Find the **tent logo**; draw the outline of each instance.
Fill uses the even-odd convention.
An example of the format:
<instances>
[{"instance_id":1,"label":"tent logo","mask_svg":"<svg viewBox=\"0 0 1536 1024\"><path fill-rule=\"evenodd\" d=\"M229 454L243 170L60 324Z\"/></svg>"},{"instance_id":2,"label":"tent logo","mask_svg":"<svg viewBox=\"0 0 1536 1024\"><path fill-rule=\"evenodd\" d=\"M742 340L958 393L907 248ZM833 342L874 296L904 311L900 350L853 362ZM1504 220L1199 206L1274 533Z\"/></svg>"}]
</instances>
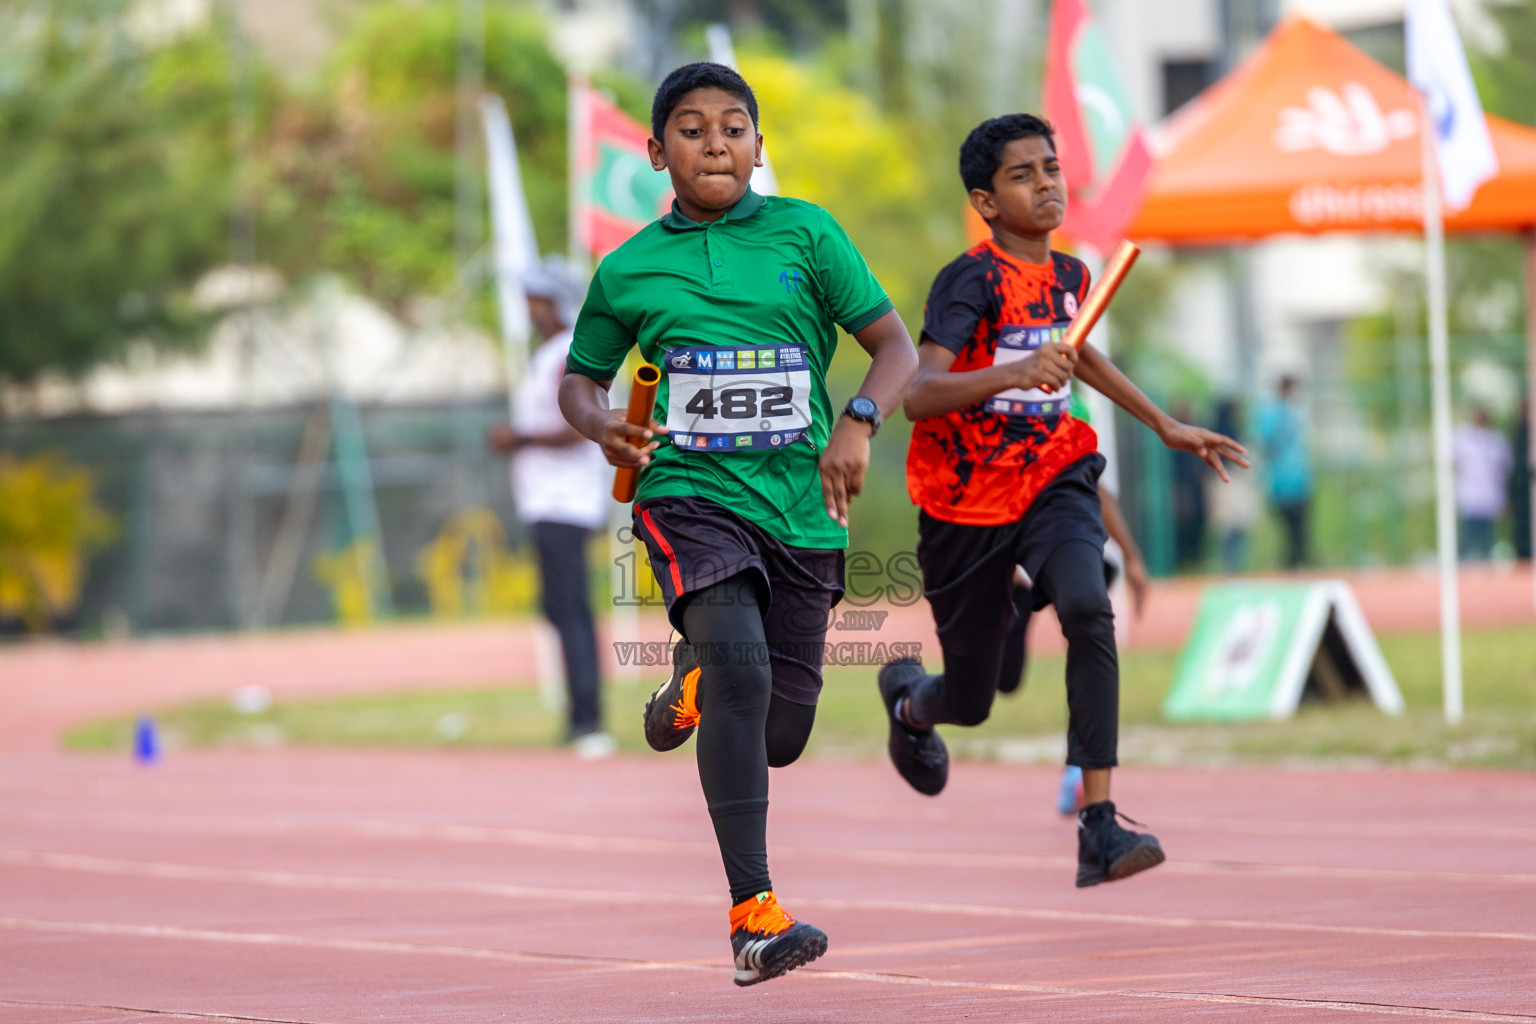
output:
<instances>
[{"instance_id":1,"label":"tent logo","mask_svg":"<svg viewBox=\"0 0 1536 1024\"><path fill-rule=\"evenodd\" d=\"M1418 127L1418 115L1405 107L1385 113L1369 89L1359 82L1346 82L1338 92L1322 87L1307 89L1307 107L1283 107L1279 113L1279 124L1273 136L1276 147L1285 152L1301 152L1317 149L1340 156L1361 156L1380 152L1396 141L1414 136Z\"/></svg>"}]
</instances>

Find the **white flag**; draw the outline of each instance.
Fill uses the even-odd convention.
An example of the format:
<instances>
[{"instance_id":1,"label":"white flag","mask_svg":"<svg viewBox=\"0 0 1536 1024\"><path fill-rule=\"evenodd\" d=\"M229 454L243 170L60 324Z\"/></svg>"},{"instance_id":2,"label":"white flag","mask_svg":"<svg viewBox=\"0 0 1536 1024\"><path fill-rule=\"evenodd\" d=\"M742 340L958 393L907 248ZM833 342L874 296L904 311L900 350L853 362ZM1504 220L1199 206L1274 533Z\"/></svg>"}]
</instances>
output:
<instances>
[{"instance_id":1,"label":"white flag","mask_svg":"<svg viewBox=\"0 0 1536 1024\"><path fill-rule=\"evenodd\" d=\"M1405 37L1408 77L1424 97L1434 141L1443 194L1448 210L1455 213L1469 205L1479 186L1497 174L1498 165L1488 128L1453 18L1445 0L1408 0L1405 21Z\"/></svg>"},{"instance_id":2,"label":"white flag","mask_svg":"<svg viewBox=\"0 0 1536 1024\"><path fill-rule=\"evenodd\" d=\"M729 28L722 24L712 24L706 28L706 37L710 52L710 61L736 69L736 60ZM750 183L754 191L763 196L778 194L778 183L767 154L767 148L765 144L762 155L763 165L754 169Z\"/></svg>"},{"instance_id":3,"label":"white flag","mask_svg":"<svg viewBox=\"0 0 1536 1024\"><path fill-rule=\"evenodd\" d=\"M506 107L499 96L488 94L481 97L480 105L486 137L496 286L510 388L515 388L527 363L531 326L522 282L525 273L540 261L521 178L515 142Z\"/></svg>"}]
</instances>

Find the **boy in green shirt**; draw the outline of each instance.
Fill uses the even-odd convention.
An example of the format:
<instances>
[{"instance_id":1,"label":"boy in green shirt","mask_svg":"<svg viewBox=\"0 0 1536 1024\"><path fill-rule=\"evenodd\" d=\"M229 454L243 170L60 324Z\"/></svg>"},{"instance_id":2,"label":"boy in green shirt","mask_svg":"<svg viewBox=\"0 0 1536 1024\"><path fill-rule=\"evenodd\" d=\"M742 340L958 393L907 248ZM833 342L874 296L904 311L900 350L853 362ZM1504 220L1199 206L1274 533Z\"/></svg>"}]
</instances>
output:
<instances>
[{"instance_id":1,"label":"boy in green shirt","mask_svg":"<svg viewBox=\"0 0 1536 1024\"><path fill-rule=\"evenodd\" d=\"M917 366L912 339L855 247L830 214L806 202L754 194L748 182L762 155L755 96L736 71L701 62L676 69L661 83L652 105L652 167L669 172L676 196L672 211L638 233L599 265L577 323L560 395L563 414L580 433L601 444L613 466L641 466L634 530L646 545L673 624L683 635L672 676L646 707L646 737L656 749L672 749L698 729L698 769L731 889L730 928L738 986L779 976L825 953L826 934L786 914L771 889L765 839L769 768L794 762L808 739L821 686L821 656L829 610L842 598L848 503L861 490L873 433L899 402ZM650 428L631 425L608 402L608 388L631 346L664 372ZM873 358L860 392L836 416L824 384L841 325Z\"/></svg>"}]
</instances>

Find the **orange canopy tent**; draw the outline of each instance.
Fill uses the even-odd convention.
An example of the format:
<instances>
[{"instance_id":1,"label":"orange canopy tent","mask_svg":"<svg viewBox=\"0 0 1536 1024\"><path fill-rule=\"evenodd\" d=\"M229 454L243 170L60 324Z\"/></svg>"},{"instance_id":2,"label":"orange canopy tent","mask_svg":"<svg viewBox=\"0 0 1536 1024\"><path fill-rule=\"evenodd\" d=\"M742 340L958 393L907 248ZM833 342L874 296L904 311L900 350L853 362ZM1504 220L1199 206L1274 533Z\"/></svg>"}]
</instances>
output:
<instances>
[{"instance_id":1,"label":"orange canopy tent","mask_svg":"<svg viewBox=\"0 0 1536 1024\"><path fill-rule=\"evenodd\" d=\"M1255 240L1275 234L1424 229L1424 179L1420 97L1412 85L1328 29L1303 17L1286 18L1241 66L1161 124L1152 134L1153 169L1145 200L1127 234L1179 246ZM1525 235L1528 393L1533 409L1536 404L1536 131L1490 115L1487 119L1499 173L1479 188L1468 208L1444 216L1446 231L1519 231ZM1442 575L1454 564L1454 545L1441 526ZM1446 480L1440 480L1442 510L1449 505Z\"/></svg>"},{"instance_id":2,"label":"orange canopy tent","mask_svg":"<svg viewBox=\"0 0 1536 1024\"><path fill-rule=\"evenodd\" d=\"M1175 245L1219 243L1293 232L1420 230L1422 226L1421 149L1418 96L1410 83L1326 28L1303 17L1284 20L1249 60L1164 122L1153 133L1154 168L1144 201L1128 235ZM1493 116L1487 118L1499 164L1498 176L1481 186L1469 208L1445 218L1447 231L1527 229L1536 224L1536 131Z\"/></svg>"}]
</instances>

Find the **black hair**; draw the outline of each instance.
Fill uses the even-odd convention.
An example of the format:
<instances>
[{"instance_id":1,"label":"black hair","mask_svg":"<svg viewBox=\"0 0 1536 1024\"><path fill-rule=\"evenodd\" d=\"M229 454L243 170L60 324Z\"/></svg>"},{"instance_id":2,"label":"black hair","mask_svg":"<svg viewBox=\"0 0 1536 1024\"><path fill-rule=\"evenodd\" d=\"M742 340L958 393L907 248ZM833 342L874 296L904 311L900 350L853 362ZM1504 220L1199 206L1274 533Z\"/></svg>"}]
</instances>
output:
<instances>
[{"instance_id":1,"label":"black hair","mask_svg":"<svg viewBox=\"0 0 1536 1024\"><path fill-rule=\"evenodd\" d=\"M654 96L651 114L651 125L654 139L662 140L666 121L682 97L693 90L704 88L713 88L726 92L744 103L754 127L758 125L758 105L753 91L739 73L726 65L710 62L697 62L678 67L667 75L658 87Z\"/></svg>"},{"instance_id":2,"label":"black hair","mask_svg":"<svg viewBox=\"0 0 1536 1024\"><path fill-rule=\"evenodd\" d=\"M959 169L962 180L967 190L980 189L992 192L993 177L999 166L1004 148L1018 138L1043 137L1055 153L1054 129L1048 122L1032 114L1021 113L1001 116L984 121L971 131L960 147Z\"/></svg>"}]
</instances>

